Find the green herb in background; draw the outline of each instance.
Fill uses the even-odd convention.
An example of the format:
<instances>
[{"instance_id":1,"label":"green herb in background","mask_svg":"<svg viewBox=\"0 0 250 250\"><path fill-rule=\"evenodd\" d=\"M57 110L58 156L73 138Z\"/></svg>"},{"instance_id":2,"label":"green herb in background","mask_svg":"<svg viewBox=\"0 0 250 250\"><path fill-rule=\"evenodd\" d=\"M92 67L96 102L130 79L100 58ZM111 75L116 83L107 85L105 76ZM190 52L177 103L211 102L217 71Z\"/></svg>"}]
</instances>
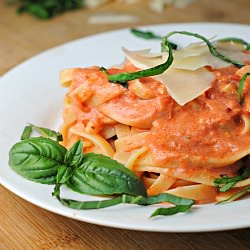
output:
<instances>
[{"instance_id":1,"label":"green herb in background","mask_svg":"<svg viewBox=\"0 0 250 250\"><path fill-rule=\"evenodd\" d=\"M67 199L61 199L59 195L59 190L55 195L60 202L64 205L71 208L78 209L86 209L84 210L104 208L120 204L135 204L143 206L152 205L157 204L163 202L168 202L174 204L174 206L168 207L162 207L157 209L152 213L150 217L153 217L161 215L164 216L173 215L180 212L187 212L191 208L194 203L194 201L190 199L175 196L175 195L164 193L154 196L146 197L139 195L135 195L137 196L124 194L114 198L98 201L87 201L83 202Z\"/></svg>"},{"instance_id":2,"label":"green herb in background","mask_svg":"<svg viewBox=\"0 0 250 250\"><path fill-rule=\"evenodd\" d=\"M250 72L248 72L244 74L239 83L238 92L239 101L241 104L243 100L242 95L243 88L245 81L250 74Z\"/></svg>"},{"instance_id":3,"label":"green herb in background","mask_svg":"<svg viewBox=\"0 0 250 250\"><path fill-rule=\"evenodd\" d=\"M17 9L17 13L21 14L22 13L27 12L32 15L41 19L49 19L66 11L77 9L83 7L83 0L14 0L7 3L12 4L18 5Z\"/></svg>"},{"instance_id":4,"label":"green herb in background","mask_svg":"<svg viewBox=\"0 0 250 250\"><path fill-rule=\"evenodd\" d=\"M144 39L161 39L162 37L150 31L143 31L136 28L131 28L131 33L138 37L140 37Z\"/></svg>"}]
</instances>

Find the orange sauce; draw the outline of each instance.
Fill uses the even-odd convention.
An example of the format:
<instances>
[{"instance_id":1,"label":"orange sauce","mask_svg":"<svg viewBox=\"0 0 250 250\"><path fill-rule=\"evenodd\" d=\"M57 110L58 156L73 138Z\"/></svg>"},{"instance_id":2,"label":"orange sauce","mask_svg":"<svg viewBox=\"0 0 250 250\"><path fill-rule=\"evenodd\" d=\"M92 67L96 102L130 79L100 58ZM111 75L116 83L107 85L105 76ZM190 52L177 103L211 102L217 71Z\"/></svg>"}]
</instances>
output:
<instances>
[{"instance_id":1,"label":"orange sauce","mask_svg":"<svg viewBox=\"0 0 250 250\"><path fill-rule=\"evenodd\" d=\"M80 119L83 124L90 120L93 124L96 133L101 133L102 129L108 124L122 123L131 126L149 131L149 135L143 140L136 142L127 142L138 147L148 145L150 151L153 157L153 162L158 166L178 166L187 167L196 165L200 167L221 167L221 164L210 163L209 158L215 158L222 159L238 152L250 146L250 134L243 134L244 123L241 117L243 113L248 114L250 107L250 85L246 84L243 91L243 103L239 103L238 88L240 77L236 74L237 68L233 66L221 69L215 69L207 68L217 76L210 89L194 100L182 106L178 105L168 94L163 84L149 77L140 80L144 88L151 93L150 99L143 99L137 96L130 85L127 89L118 84L108 82L105 73L100 71L97 67L85 69L77 69L74 74L73 83L70 90L70 94L80 85L85 85L90 94L98 97L97 101L105 98L104 102L95 106L90 108L88 101L81 104L79 108L81 111ZM109 69L109 73L132 72L138 70L130 64L126 64L124 69ZM78 99L84 98L79 95Z\"/></svg>"},{"instance_id":2,"label":"orange sauce","mask_svg":"<svg viewBox=\"0 0 250 250\"><path fill-rule=\"evenodd\" d=\"M174 166L177 164L187 166L195 166L193 165L212 167L216 167L215 163L209 164L209 159L214 158L226 158L250 146L250 135L242 134L244 124L241 118L241 114L245 112L244 105L240 105L238 94L238 86L240 77L235 74L237 68L232 66L227 68L213 70L216 75L216 79L212 84L211 88L202 95L194 100L181 107L175 103L172 113L171 118L162 117L154 121L151 128L152 132L147 141L157 164L162 165L170 164ZM247 90L245 87L245 92L249 92L249 85Z\"/></svg>"}]
</instances>

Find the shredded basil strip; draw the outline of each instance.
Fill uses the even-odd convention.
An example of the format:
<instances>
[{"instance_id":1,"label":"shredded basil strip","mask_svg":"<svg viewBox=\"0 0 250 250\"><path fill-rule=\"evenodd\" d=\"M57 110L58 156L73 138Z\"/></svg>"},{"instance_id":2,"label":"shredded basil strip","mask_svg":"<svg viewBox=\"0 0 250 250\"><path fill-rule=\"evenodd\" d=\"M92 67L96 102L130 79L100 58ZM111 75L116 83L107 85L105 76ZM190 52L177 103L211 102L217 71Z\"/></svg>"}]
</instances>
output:
<instances>
[{"instance_id":1,"label":"shredded basil strip","mask_svg":"<svg viewBox=\"0 0 250 250\"><path fill-rule=\"evenodd\" d=\"M216 57L222 60L232 64L238 67L242 67L246 65L242 62L232 59L227 56L220 53L207 38L199 34L186 31L172 31L162 38L162 49L169 52L169 56L166 62L164 63L151 68L131 73L127 73L127 72L124 73L111 75L107 74L108 80L112 82L121 83L123 83L132 80L150 76L158 75L162 73L169 68L173 61L173 51L172 53L173 48L168 40L171 36L175 34L179 34L196 37L196 38L200 39L206 43L211 54ZM158 36L151 32L150 31L146 32L141 31L137 29L131 29L132 33L136 35L144 38L146 37L147 39L158 38ZM100 69L106 72L107 73L105 69Z\"/></svg>"},{"instance_id":2,"label":"shredded basil strip","mask_svg":"<svg viewBox=\"0 0 250 250\"><path fill-rule=\"evenodd\" d=\"M130 30L132 34L138 37L149 40L152 39L162 39L162 36L156 34L150 31L143 31L139 29L135 28L131 28ZM177 44L170 42L169 42L173 50L176 50L178 46L177 45Z\"/></svg>"},{"instance_id":3,"label":"shredded basil strip","mask_svg":"<svg viewBox=\"0 0 250 250\"><path fill-rule=\"evenodd\" d=\"M56 141L46 137L32 137L20 141L15 144L10 148L9 153L9 166L17 173L23 177L30 180L45 184L54 184L56 177L58 173L58 169L64 164L64 158L67 151L65 148Z\"/></svg>"},{"instance_id":4,"label":"shredded basil strip","mask_svg":"<svg viewBox=\"0 0 250 250\"><path fill-rule=\"evenodd\" d=\"M59 142L63 140L62 135L60 132L57 132L53 130L47 128L41 127L31 124L30 124L26 126L25 127L22 134L21 139L22 140L30 138L33 131L39 132L38 133L42 136L48 138L54 139Z\"/></svg>"},{"instance_id":5,"label":"shredded basil strip","mask_svg":"<svg viewBox=\"0 0 250 250\"><path fill-rule=\"evenodd\" d=\"M191 207L191 205L178 205L174 206L165 208L162 208L164 207L156 209L151 215L150 217L161 216L159 215L166 216L173 215L177 213L183 212L187 212Z\"/></svg>"},{"instance_id":6,"label":"shredded basil strip","mask_svg":"<svg viewBox=\"0 0 250 250\"><path fill-rule=\"evenodd\" d=\"M167 40L163 39L162 41L162 45L165 50L169 52L169 55L167 61L164 63L151 68L135 72L131 73L127 73L127 72L119 74L110 75L108 74L107 76L109 81L114 82L121 82L123 83L131 80L138 79L144 77L152 76L161 74L169 68L173 61L173 57L172 48L170 44Z\"/></svg>"},{"instance_id":7,"label":"shredded basil strip","mask_svg":"<svg viewBox=\"0 0 250 250\"><path fill-rule=\"evenodd\" d=\"M32 133L32 126L28 125L27 127L26 125L23 131L21 136L21 140L24 140L30 138L30 137Z\"/></svg>"},{"instance_id":8,"label":"shredded basil strip","mask_svg":"<svg viewBox=\"0 0 250 250\"><path fill-rule=\"evenodd\" d=\"M238 92L239 102L242 103L242 94L243 88L245 81L250 74L250 72L246 73L245 73L241 79L239 83Z\"/></svg>"},{"instance_id":9,"label":"shredded basil strip","mask_svg":"<svg viewBox=\"0 0 250 250\"><path fill-rule=\"evenodd\" d=\"M226 175L222 175L221 178L215 178L214 181L214 185L218 187L220 192L225 192L232 188L236 183L240 181L248 178L249 177L250 169L246 167L244 167L239 170L239 175L231 177L229 177Z\"/></svg>"},{"instance_id":10,"label":"shredded basil strip","mask_svg":"<svg viewBox=\"0 0 250 250\"><path fill-rule=\"evenodd\" d=\"M143 31L139 29L135 28L131 28L130 30L132 34L133 34L138 37L145 39L162 39L162 36L157 35L154 33L150 31Z\"/></svg>"},{"instance_id":11,"label":"shredded basil strip","mask_svg":"<svg viewBox=\"0 0 250 250\"><path fill-rule=\"evenodd\" d=\"M60 198L59 185L54 192L57 199L64 205L71 208L88 210L89 209L96 209L105 208L125 203L130 204L135 204L144 206L156 204L163 202L169 202L175 205L174 207L162 208L157 209L151 216L152 217L159 215L172 215L181 212L185 212L189 210L192 206L194 204L194 200L178 197L177 196L165 193L153 196L148 197L140 196L142 195L137 196L125 194L121 194L121 195L111 199L102 200L98 201L82 201L84 202L68 199L64 199Z\"/></svg>"},{"instance_id":12,"label":"shredded basil strip","mask_svg":"<svg viewBox=\"0 0 250 250\"><path fill-rule=\"evenodd\" d=\"M224 200L217 202L216 205L218 204L222 204L230 202L235 200L241 197L249 192L250 192L250 187L245 187L245 188L241 190L235 194Z\"/></svg>"},{"instance_id":13,"label":"shredded basil strip","mask_svg":"<svg viewBox=\"0 0 250 250\"><path fill-rule=\"evenodd\" d=\"M168 33L165 37L166 40L170 37L175 34L180 34L195 37L199 39L200 39L206 43L209 49L210 53L216 57L221 59L222 60L232 64L238 67L242 67L246 65L245 64L236 60L230 58L224 55L217 51L217 50L209 40L205 37L199 34L185 31L175 31Z\"/></svg>"},{"instance_id":14,"label":"shredded basil strip","mask_svg":"<svg viewBox=\"0 0 250 250\"><path fill-rule=\"evenodd\" d=\"M240 38L231 37L227 37L227 38L218 39L217 42L223 42L221 43L232 42L237 43L245 45L246 48L244 49L249 50L250 50L250 43L246 42L246 41Z\"/></svg>"}]
</instances>

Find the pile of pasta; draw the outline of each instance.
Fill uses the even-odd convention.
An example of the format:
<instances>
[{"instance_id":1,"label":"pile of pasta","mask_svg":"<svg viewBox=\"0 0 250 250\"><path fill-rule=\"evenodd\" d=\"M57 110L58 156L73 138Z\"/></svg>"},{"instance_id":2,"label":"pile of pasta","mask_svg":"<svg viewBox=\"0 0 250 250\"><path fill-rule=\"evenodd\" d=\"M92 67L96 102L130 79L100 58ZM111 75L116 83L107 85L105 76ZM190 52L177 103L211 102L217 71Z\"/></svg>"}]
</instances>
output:
<instances>
[{"instance_id":1,"label":"pile of pasta","mask_svg":"<svg viewBox=\"0 0 250 250\"><path fill-rule=\"evenodd\" d=\"M237 175L239 170L243 166L249 166L250 140L250 81L249 76L245 81L240 99L238 90L240 80L245 73L250 72L250 66L246 61L246 66L240 68L230 65L203 65L194 69L183 69L183 76L179 85L180 97L171 96L171 76L167 75L165 80L158 77L146 77L126 82L127 85L111 82L107 79L107 74L117 74L123 72L135 72L141 69L132 59L131 52L122 66L109 68L106 73L97 66L82 68L74 68L62 70L60 80L62 85L69 88L64 100L63 121L61 131L63 138L63 145L69 148L78 140L83 140L85 153L93 152L103 154L112 158L123 164L141 178L145 185L148 195L154 195L166 192L179 196L193 199L199 204L224 200L250 185L250 178L237 182L228 192L219 192L214 183L214 179L223 176L231 177ZM196 96L192 96L193 89L199 86L199 78L202 82L202 71L207 77L206 87ZM182 69L169 69L180 77ZM198 79L194 84L195 73L199 74ZM176 98L185 98L185 103Z\"/></svg>"}]
</instances>

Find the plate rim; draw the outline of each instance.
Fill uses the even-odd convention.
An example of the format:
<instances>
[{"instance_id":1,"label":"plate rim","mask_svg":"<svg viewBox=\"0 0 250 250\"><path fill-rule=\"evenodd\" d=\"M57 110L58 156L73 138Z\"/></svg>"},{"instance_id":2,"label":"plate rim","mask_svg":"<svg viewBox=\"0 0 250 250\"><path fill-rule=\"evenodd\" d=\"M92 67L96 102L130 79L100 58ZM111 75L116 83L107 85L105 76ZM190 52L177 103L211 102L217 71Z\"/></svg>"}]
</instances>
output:
<instances>
[{"instance_id":1,"label":"plate rim","mask_svg":"<svg viewBox=\"0 0 250 250\"><path fill-rule=\"evenodd\" d=\"M140 231L157 232L188 232L192 233L197 232L203 232L222 231L227 230L240 229L250 227L250 220L240 224L241 225L224 225L224 228L222 225L218 225L218 227L205 228L201 228L183 229L181 228L173 230L170 229L156 228L151 229L138 226L136 227L123 226L118 223L107 223L99 222L93 219L85 218L80 218L73 216L71 216L67 213L54 210L47 205L35 201L31 198L24 197L22 191L17 190L7 181L3 179L0 174L0 184L7 189L24 200L30 203L48 211L58 214L62 216L93 224L115 228ZM2 81L6 78L8 78L15 70L29 62L31 59L38 58L38 60L41 55L45 55L50 53L54 50L64 46L71 46L76 42L80 42L87 39L91 39L108 34L112 34L118 32L123 32L128 30L130 28L124 28L120 29L116 29L105 32L102 32L94 34L63 43L38 53L16 65L12 68L5 72L0 78L0 87ZM138 28L151 28L163 26L169 26L167 27L184 25L186 26L190 25L195 26L225 26L244 27L250 29L250 25L244 24L235 23L215 22L212 23L208 22L189 22L187 23L172 23L164 24L166 23L156 24L150 24L146 25L138 26Z\"/></svg>"}]
</instances>

